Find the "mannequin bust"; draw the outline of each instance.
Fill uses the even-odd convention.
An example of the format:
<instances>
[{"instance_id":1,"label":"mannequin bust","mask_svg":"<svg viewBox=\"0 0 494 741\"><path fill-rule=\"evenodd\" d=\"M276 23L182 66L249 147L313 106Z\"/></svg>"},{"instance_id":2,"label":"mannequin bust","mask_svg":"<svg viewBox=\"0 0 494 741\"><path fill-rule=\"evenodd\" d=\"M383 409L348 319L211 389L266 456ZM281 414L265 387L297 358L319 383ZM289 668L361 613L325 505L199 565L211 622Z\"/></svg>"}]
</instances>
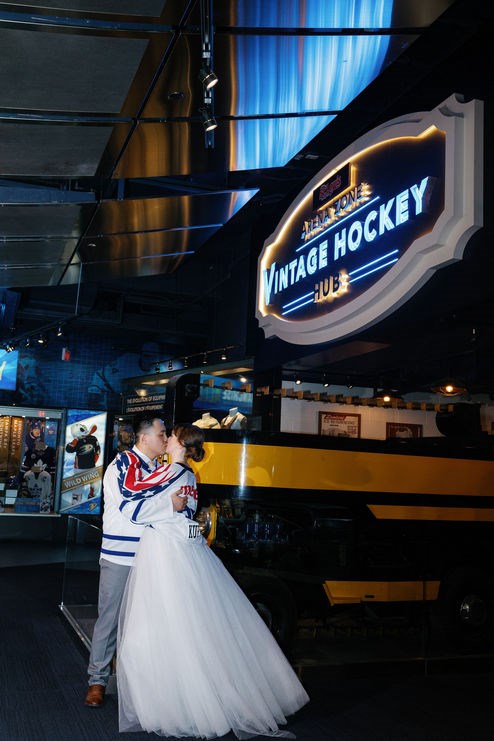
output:
<instances>
[{"instance_id":1,"label":"mannequin bust","mask_svg":"<svg viewBox=\"0 0 494 741\"><path fill-rule=\"evenodd\" d=\"M247 424L247 418L243 414L239 412L238 407L232 407L229 411L227 416L221 420L221 429L244 429Z\"/></svg>"},{"instance_id":2,"label":"mannequin bust","mask_svg":"<svg viewBox=\"0 0 494 741\"><path fill-rule=\"evenodd\" d=\"M206 429L211 429L220 428L220 423L216 418L212 417L210 413L208 412L202 414L202 417L194 422L193 423L195 426Z\"/></svg>"}]
</instances>

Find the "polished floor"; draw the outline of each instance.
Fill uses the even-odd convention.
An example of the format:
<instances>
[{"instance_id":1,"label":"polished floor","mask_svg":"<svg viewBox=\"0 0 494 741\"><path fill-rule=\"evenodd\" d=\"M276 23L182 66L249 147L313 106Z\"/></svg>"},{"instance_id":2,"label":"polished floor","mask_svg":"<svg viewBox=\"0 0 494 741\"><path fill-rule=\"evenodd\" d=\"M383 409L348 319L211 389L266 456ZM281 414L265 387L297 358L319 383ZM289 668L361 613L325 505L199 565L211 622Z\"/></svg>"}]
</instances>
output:
<instances>
[{"instance_id":1,"label":"polished floor","mask_svg":"<svg viewBox=\"0 0 494 741\"><path fill-rule=\"evenodd\" d=\"M366 637L356 635L344 637L302 627L292 660L311 698L310 704L289 720L287 728L301 741L460 741L488 741L494 737L494 660L490 657L443 657L426 661L408 657L409 635L398 636L394 646L403 645L403 651L391 655L391 639L383 637L379 648L389 650L389 655L378 660L370 654ZM151 738L148 733L118 734L117 695L110 693L102 709L85 708L83 701L86 685L87 649L60 610L65 573L65 548L47 543L0 542L0 738L5 741L107 741L126 738L135 741ZM230 734L222 741L234 741Z\"/></svg>"}]
</instances>

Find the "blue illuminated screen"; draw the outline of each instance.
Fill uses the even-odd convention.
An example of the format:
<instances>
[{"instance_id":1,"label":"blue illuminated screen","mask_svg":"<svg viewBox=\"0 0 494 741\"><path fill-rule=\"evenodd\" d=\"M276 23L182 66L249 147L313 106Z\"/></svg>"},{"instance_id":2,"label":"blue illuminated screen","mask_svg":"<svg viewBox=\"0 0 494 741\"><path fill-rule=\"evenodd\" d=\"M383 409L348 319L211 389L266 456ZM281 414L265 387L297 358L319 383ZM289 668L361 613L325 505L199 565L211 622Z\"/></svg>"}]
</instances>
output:
<instances>
[{"instance_id":1,"label":"blue illuminated screen","mask_svg":"<svg viewBox=\"0 0 494 741\"><path fill-rule=\"evenodd\" d=\"M19 355L19 350L8 352L5 350L0 350L0 390L15 390L16 388L17 371Z\"/></svg>"},{"instance_id":2,"label":"blue illuminated screen","mask_svg":"<svg viewBox=\"0 0 494 741\"><path fill-rule=\"evenodd\" d=\"M391 37L385 34L363 36L337 33L333 35L237 35L235 48L238 76L234 83L232 115L239 116L302 114L294 117L238 120L233 127L235 159L231 168L240 170L283 166L332 121L335 115L302 115L319 112L340 112L380 73L385 63ZM289 0L282 3L263 0L239 0L236 9L236 26L241 27L332 29L359 28L390 28L394 0L351 1Z\"/></svg>"}]
</instances>

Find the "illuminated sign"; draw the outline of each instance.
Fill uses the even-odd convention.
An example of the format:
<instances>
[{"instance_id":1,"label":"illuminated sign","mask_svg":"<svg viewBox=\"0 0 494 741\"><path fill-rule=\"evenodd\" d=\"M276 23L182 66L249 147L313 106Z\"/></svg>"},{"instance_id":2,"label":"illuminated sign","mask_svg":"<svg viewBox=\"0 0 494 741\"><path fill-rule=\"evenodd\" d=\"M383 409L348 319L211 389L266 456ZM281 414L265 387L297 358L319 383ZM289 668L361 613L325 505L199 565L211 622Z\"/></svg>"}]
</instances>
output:
<instances>
[{"instance_id":1,"label":"illuminated sign","mask_svg":"<svg viewBox=\"0 0 494 741\"><path fill-rule=\"evenodd\" d=\"M257 294L257 318L267 337L276 336L295 344L309 344L335 340L360 331L387 315L413 295L438 268L461 258L468 239L482 224L482 105L478 100L463 104L453 96L432 112L411 114L391 121L368 133L332 161L310 182L284 215L276 230L266 241L259 259Z\"/></svg>"}]
</instances>

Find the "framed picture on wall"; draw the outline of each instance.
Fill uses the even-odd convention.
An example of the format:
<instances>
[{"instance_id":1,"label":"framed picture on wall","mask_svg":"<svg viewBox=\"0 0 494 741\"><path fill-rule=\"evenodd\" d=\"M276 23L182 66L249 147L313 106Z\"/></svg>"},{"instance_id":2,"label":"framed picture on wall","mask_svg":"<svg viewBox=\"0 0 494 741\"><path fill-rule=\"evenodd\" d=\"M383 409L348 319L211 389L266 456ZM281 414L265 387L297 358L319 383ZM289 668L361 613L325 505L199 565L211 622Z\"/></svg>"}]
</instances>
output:
<instances>
[{"instance_id":1,"label":"framed picture on wall","mask_svg":"<svg viewBox=\"0 0 494 741\"><path fill-rule=\"evenodd\" d=\"M418 438L423 436L423 425L421 424L398 422L386 422L386 438Z\"/></svg>"},{"instance_id":2,"label":"framed picture on wall","mask_svg":"<svg viewBox=\"0 0 494 741\"><path fill-rule=\"evenodd\" d=\"M354 413L330 412L319 412L319 434L337 437L341 437L360 438L361 420L361 415Z\"/></svg>"}]
</instances>

